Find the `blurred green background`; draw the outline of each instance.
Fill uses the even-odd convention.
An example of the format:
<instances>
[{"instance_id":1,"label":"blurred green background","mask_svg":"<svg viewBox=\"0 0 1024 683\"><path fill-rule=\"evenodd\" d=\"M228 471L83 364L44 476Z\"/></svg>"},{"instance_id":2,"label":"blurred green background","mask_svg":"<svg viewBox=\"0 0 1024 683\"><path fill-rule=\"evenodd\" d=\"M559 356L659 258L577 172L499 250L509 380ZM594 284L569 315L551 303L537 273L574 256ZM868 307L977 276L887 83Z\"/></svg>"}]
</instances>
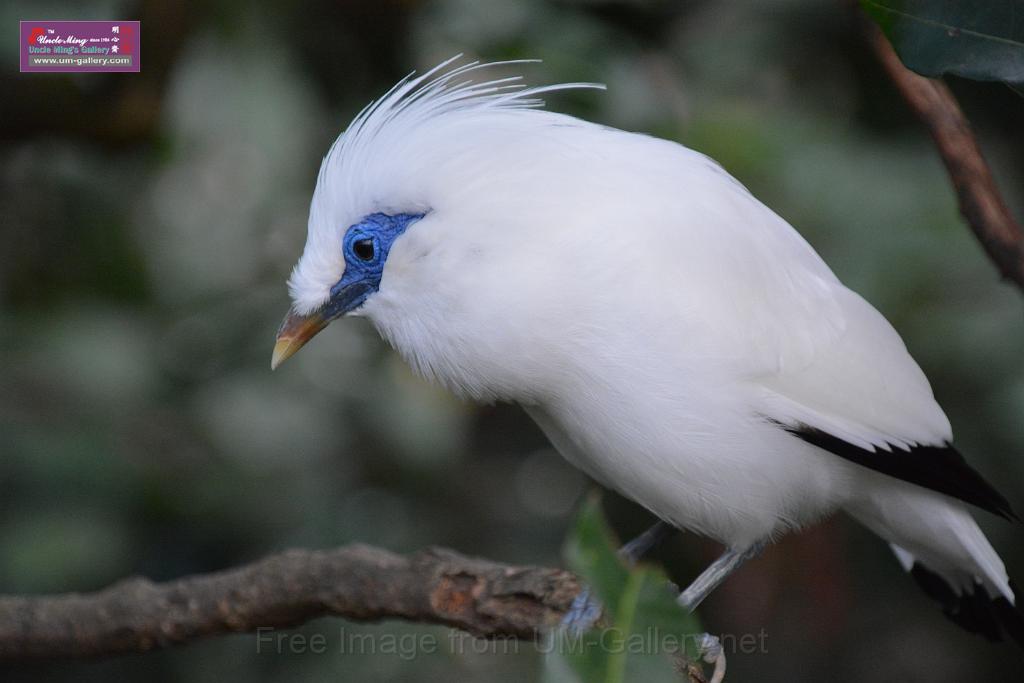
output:
<instances>
[{"instance_id":1,"label":"blurred green background","mask_svg":"<svg viewBox=\"0 0 1024 683\"><path fill-rule=\"evenodd\" d=\"M669 137L712 155L807 237L843 279L891 319L930 378L968 458L1024 510L1024 322L1021 294L1001 282L957 214L953 192L930 141L872 62L848 3L819 1L479 0L309 2L12 2L0 7L0 24L12 29L18 19L142 19L142 74L78 75L17 74L15 41L0 46L0 366L0 593L93 590L133 573L163 579L228 567L292 546L322 548L359 540L403 552L434 544L509 562L557 564L570 517L590 483L562 462L519 409L465 405L414 378L362 320L336 323L277 373L268 370L274 332L288 305L284 281L304 242L307 209L322 154L356 111L410 70L427 68L458 52L480 59L541 58L544 63L520 68L531 84L582 80L608 83L608 93L576 92L549 97L549 107L622 128ZM766 653L730 657L729 681L1006 680L1019 674L1018 653L959 631L900 571L885 544L843 518L780 542L730 580L700 610L712 632L768 634ZM443 651L429 656L256 653L255 637L240 634L163 652L103 661L24 666L0 671L3 681L218 680L517 681L539 676L541 659L529 646L509 655ZM953 82L1016 216L1024 216L1024 100L1001 85ZM657 555L683 583L718 552L713 544L682 534ZM1024 577L1022 529L977 514L1014 576ZM301 631L393 633L447 632L394 622L368 626L321 619ZM607 514L623 538L641 530L651 518L623 500L605 495Z\"/></svg>"}]
</instances>

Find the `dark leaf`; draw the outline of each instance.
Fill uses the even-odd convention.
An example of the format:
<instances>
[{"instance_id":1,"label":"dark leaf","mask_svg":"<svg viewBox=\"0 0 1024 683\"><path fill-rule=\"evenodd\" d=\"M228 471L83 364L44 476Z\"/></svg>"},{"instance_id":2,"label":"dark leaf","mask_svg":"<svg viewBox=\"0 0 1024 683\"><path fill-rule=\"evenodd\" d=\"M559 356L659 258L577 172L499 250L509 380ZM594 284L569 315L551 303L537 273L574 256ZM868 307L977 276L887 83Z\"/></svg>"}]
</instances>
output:
<instances>
[{"instance_id":1,"label":"dark leaf","mask_svg":"<svg viewBox=\"0 0 1024 683\"><path fill-rule=\"evenodd\" d=\"M860 0L862 6L880 25L906 66L923 76L936 77L949 74L977 80L1024 84L1024 0L988 0L981 2L974 0Z\"/></svg>"}]
</instances>

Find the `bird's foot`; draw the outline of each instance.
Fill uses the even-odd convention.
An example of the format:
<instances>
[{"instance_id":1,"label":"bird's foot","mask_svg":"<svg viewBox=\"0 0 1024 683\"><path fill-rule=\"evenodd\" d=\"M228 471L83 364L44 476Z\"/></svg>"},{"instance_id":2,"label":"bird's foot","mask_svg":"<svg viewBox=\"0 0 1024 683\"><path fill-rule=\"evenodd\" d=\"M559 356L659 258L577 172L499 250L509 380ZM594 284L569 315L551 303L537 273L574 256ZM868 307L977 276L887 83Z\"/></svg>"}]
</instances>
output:
<instances>
[{"instance_id":1,"label":"bird's foot","mask_svg":"<svg viewBox=\"0 0 1024 683\"><path fill-rule=\"evenodd\" d=\"M604 606L593 595L589 587L584 586L563 618L561 623L572 635L578 635L592 628L601 618ZM677 530L670 524L660 520L644 532L624 545L618 550L617 555L627 567L633 568L644 555Z\"/></svg>"},{"instance_id":2,"label":"bird's foot","mask_svg":"<svg viewBox=\"0 0 1024 683\"><path fill-rule=\"evenodd\" d=\"M580 593L575 597L571 606L562 619L561 625L568 630L571 635L579 635L587 631L595 625L601 618L603 611L603 604L593 596L589 587L584 586Z\"/></svg>"},{"instance_id":3,"label":"bird's foot","mask_svg":"<svg viewBox=\"0 0 1024 683\"><path fill-rule=\"evenodd\" d=\"M707 633L697 636L697 643L698 653L701 659L706 663L714 665L714 669L709 683L720 683L724 680L726 669L726 660L723 648L719 637Z\"/></svg>"},{"instance_id":4,"label":"bird's foot","mask_svg":"<svg viewBox=\"0 0 1024 683\"><path fill-rule=\"evenodd\" d=\"M584 586L580 593L574 598L573 602L561 621L561 625L572 636L581 635L598 623L603 613L603 605L592 593L590 587ZM720 639L708 632L696 636L697 655L700 659L709 664L713 664L714 668L708 683L722 683L726 670L726 659ZM673 583L668 584L678 595L678 589Z\"/></svg>"}]
</instances>

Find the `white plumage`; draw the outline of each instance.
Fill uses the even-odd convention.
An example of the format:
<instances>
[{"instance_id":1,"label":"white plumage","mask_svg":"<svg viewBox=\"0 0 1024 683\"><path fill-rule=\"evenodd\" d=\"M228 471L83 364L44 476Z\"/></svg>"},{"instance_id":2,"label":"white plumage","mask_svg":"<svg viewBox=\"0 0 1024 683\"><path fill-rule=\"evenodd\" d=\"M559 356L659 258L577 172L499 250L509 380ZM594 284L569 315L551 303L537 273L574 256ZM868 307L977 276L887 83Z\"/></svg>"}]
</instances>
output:
<instances>
[{"instance_id":1,"label":"white plumage","mask_svg":"<svg viewBox=\"0 0 1024 683\"><path fill-rule=\"evenodd\" d=\"M311 208L308 243L289 283L297 316L324 311L348 266L342 242L348 229L370 214L424 214L391 244L376 290L352 314L366 316L417 372L461 395L483 401L511 401L524 406L567 459L605 485L644 505L660 518L742 550L843 509L899 548L902 562L921 562L964 595L981 585L989 597L1014 600L1003 565L960 500L884 473L843 458L793 434L800 429L833 436L867 459L897 458L899 449L949 444L951 426L897 333L873 307L843 285L802 237L711 159L678 144L536 109L535 94L560 87L516 90L514 79L458 85L480 67L471 65L442 75L407 79L359 116L324 159Z\"/></svg>"}]
</instances>

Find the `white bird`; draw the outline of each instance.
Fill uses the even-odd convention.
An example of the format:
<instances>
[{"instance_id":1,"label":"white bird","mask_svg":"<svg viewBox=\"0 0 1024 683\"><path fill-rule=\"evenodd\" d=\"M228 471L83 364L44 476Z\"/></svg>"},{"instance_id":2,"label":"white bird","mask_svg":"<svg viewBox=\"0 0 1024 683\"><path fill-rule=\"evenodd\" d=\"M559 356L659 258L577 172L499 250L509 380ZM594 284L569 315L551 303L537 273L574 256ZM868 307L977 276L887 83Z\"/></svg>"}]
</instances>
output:
<instances>
[{"instance_id":1,"label":"white bird","mask_svg":"<svg viewBox=\"0 0 1024 683\"><path fill-rule=\"evenodd\" d=\"M293 308L279 331L271 366L276 367L331 321L345 315L364 316L419 374L473 400L518 403L531 415L565 458L599 482L646 507L663 522L624 550L638 556L670 526L703 533L728 549L679 598L691 609L745 559L776 537L844 510L891 544L898 558L955 621L994 640L1007 635L1024 644L1024 622L1002 562L970 514L968 503L1010 519L1010 504L953 450L951 425L897 332L870 304L842 284L804 238L711 159L676 143L538 109L537 94L588 84L522 88L517 78L469 82L487 63L452 68L451 60L418 77L407 77L356 117L323 159L311 205L305 249L288 282Z\"/></svg>"}]
</instances>

